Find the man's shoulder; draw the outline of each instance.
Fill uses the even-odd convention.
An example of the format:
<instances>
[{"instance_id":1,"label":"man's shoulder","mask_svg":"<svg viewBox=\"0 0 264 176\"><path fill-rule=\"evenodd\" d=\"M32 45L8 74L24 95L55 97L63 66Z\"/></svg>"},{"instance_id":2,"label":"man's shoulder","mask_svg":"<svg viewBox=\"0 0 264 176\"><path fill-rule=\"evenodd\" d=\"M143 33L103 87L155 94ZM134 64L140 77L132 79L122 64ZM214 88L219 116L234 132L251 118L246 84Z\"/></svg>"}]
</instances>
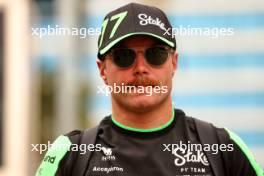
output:
<instances>
[{"instance_id":1,"label":"man's shoulder","mask_svg":"<svg viewBox=\"0 0 264 176\"><path fill-rule=\"evenodd\" d=\"M213 123L208 121L203 120L198 118L187 115L183 111L179 109L175 109L175 112L181 116L181 118L183 118L189 130L194 133L200 133L200 135L213 136L221 143L223 142L225 143L229 142L230 138L229 131L224 127L219 127Z\"/></svg>"},{"instance_id":2,"label":"man's shoulder","mask_svg":"<svg viewBox=\"0 0 264 176\"><path fill-rule=\"evenodd\" d=\"M65 173L70 172L72 169L74 161L76 158L78 154L78 150L73 148L73 147L78 148L81 141L81 139L85 131L88 131L90 128L86 130L74 130L62 135L61 135L55 139L51 146L46 153L36 173L36 176L41 175L65 175Z\"/></svg>"},{"instance_id":3,"label":"man's shoulder","mask_svg":"<svg viewBox=\"0 0 264 176\"><path fill-rule=\"evenodd\" d=\"M63 134L63 136L67 137L71 142L73 144L77 144L80 139L80 138L82 134L82 130L74 130L72 131L71 131L67 133Z\"/></svg>"},{"instance_id":4,"label":"man's shoulder","mask_svg":"<svg viewBox=\"0 0 264 176\"><path fill-rule=\"evenodd\" d=\"M54 175L57 171L58 165L59 167L60 162L65 156L68 152L70 148L72 143L68 137L63 135L60 135L52 144L49 148L45 155L43 160L38 169L36 173L36 176L45 175Z\"/></svg>"},{"instance_id":5,"label":"man's shoulder","mask_svg":"<svg viewBox=\"0 0 264 176\"><path fill-rule=\"evenodd\" d=\"M108 121L111 116L112 115L108 115L103 118L102 119L99 123L95 125L90 127L83 130L74 130L67 133L63 134L64 136L68 137L72 144L78 144L82 141L80 141L83 136L84 135L92 133L95 134L94 132L96 132L102 125L103 123L104 125L105 121Z\"/></svg>"}]
</instances>

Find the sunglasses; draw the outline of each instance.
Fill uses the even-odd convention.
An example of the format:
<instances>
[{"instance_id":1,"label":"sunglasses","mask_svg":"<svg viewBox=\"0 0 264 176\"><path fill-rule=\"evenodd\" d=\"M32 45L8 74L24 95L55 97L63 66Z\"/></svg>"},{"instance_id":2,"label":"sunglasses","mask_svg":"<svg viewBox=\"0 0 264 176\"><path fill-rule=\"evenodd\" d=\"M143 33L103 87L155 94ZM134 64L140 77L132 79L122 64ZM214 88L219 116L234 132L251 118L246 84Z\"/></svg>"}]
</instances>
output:
<instances>
[{"instance_id":1,"label":"sunglasses","mask_svg":"<svg viewBox=\"0 0 264 176\"><path fill-rule=\"evenodd\" d=\"M132 66L135 62L137 54L137 52L139 52L141 50L144 54L145 60L146 58L147 63L153 66L160 66L165 63L168 58L169 58L170 54L174 52L172 48L166 46L162 46L158 45L157 46L153 46L146 48L142 47L124 48L115 48L110 51L106 56L112 58L114 63L119 67L122 68L128 68ZM140 48L141 49L139 50L135 50L136 48Z\"/></svg>"}]
</instances>

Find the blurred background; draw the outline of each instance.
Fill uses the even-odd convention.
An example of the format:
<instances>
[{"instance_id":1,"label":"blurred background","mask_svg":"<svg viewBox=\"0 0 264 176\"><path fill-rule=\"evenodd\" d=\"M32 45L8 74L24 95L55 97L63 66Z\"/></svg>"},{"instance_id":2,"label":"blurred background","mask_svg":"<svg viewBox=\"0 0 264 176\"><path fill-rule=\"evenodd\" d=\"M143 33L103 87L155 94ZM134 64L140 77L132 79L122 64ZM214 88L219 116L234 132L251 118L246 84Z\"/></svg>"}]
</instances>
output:
<instances>
[{"instance_id":1,"label":"blurred background","mask_svg":"<svg viewBox=\"0 0 264 176\"><path fill-rule=\"evenodd\" d=\"M117 0L113 1L97 0L0 0L0 176L26 176L34 174L43 156L36 152L32 152L32 144L45 144L49 141L53 141L58 135L63 134L75 129L83 129L94 125L111 112L110 97L97 93L97 86L103 85L96 64L97 40L103 18L106 13L131 1ZM173 27L230 28L235 29L233 35L216 37L208 36L177 36L179 63L174 82L173 99L176 108L182 109L189 115L211 122L220 127L227 127L237 133L247 144L260 164L264 169L264 34L264 1L258 0L214 0L162 0L142 0L137 2L157 6L166 12L172 23ZM71 34L57 34L41 36L39 31L48 29L71 28ZM80 30L75 32L75 28L87 28L86 35Z\"/></svg>"}]
</instances>

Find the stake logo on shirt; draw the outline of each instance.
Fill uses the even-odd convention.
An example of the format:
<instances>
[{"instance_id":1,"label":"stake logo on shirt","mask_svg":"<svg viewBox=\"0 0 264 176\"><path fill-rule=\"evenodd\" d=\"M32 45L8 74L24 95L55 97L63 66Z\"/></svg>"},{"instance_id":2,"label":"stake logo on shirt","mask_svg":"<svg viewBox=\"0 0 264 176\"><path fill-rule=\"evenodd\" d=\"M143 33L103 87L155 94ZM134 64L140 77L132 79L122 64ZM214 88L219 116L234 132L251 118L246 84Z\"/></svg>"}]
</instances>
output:
<instances>
[{"instance_id":1,"label":"stake logo on shirt","mask_svg":"<svg viewBox=\"0 0 264 176\"><path fill-rule=\"evenodd\" d=\"M193 151L188 150L190 149L185 149L178 147L171 152L176 156L176 159L174 161L175 165L178 166L182 166L186 164L187 162L196 163L201 163L205 166L208 166L209 164L208 160L206 156L203 151L199 150L196 151L196 153Z\"/></svg>"}]
</instances>

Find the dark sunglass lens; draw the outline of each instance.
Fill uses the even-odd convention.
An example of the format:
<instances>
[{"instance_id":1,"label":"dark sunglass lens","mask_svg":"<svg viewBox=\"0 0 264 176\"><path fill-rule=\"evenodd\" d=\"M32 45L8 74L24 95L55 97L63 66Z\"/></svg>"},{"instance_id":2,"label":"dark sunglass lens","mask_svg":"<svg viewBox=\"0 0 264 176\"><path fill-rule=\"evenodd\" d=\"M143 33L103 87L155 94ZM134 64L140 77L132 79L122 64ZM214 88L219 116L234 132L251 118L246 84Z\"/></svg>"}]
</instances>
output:
<instances>
[{"instance_id":1,"label":"dark sunglass lens","mask_svg":"<svg viewBox=\"0 0 264 176\"><path fill-rule=\"evenodd\" d=\"M115 49L113 52L113 58L116 65L122 68L130 67L134 62L136 53L133 50L129 49Z\"/></svg>"},{"instance_id":2,"label":"dark sunglass lens","mask_svg":"<svg viewBox=\"0 0 264 176\"><path fill-rule=\"evenodd\" d=\"M150 64L158 66L164 64L168 57L168 52L165 47L160 46L156 46L154 47L148 48L145 53L145 56L149 64Z\"/></svg>"}]
</instances>

